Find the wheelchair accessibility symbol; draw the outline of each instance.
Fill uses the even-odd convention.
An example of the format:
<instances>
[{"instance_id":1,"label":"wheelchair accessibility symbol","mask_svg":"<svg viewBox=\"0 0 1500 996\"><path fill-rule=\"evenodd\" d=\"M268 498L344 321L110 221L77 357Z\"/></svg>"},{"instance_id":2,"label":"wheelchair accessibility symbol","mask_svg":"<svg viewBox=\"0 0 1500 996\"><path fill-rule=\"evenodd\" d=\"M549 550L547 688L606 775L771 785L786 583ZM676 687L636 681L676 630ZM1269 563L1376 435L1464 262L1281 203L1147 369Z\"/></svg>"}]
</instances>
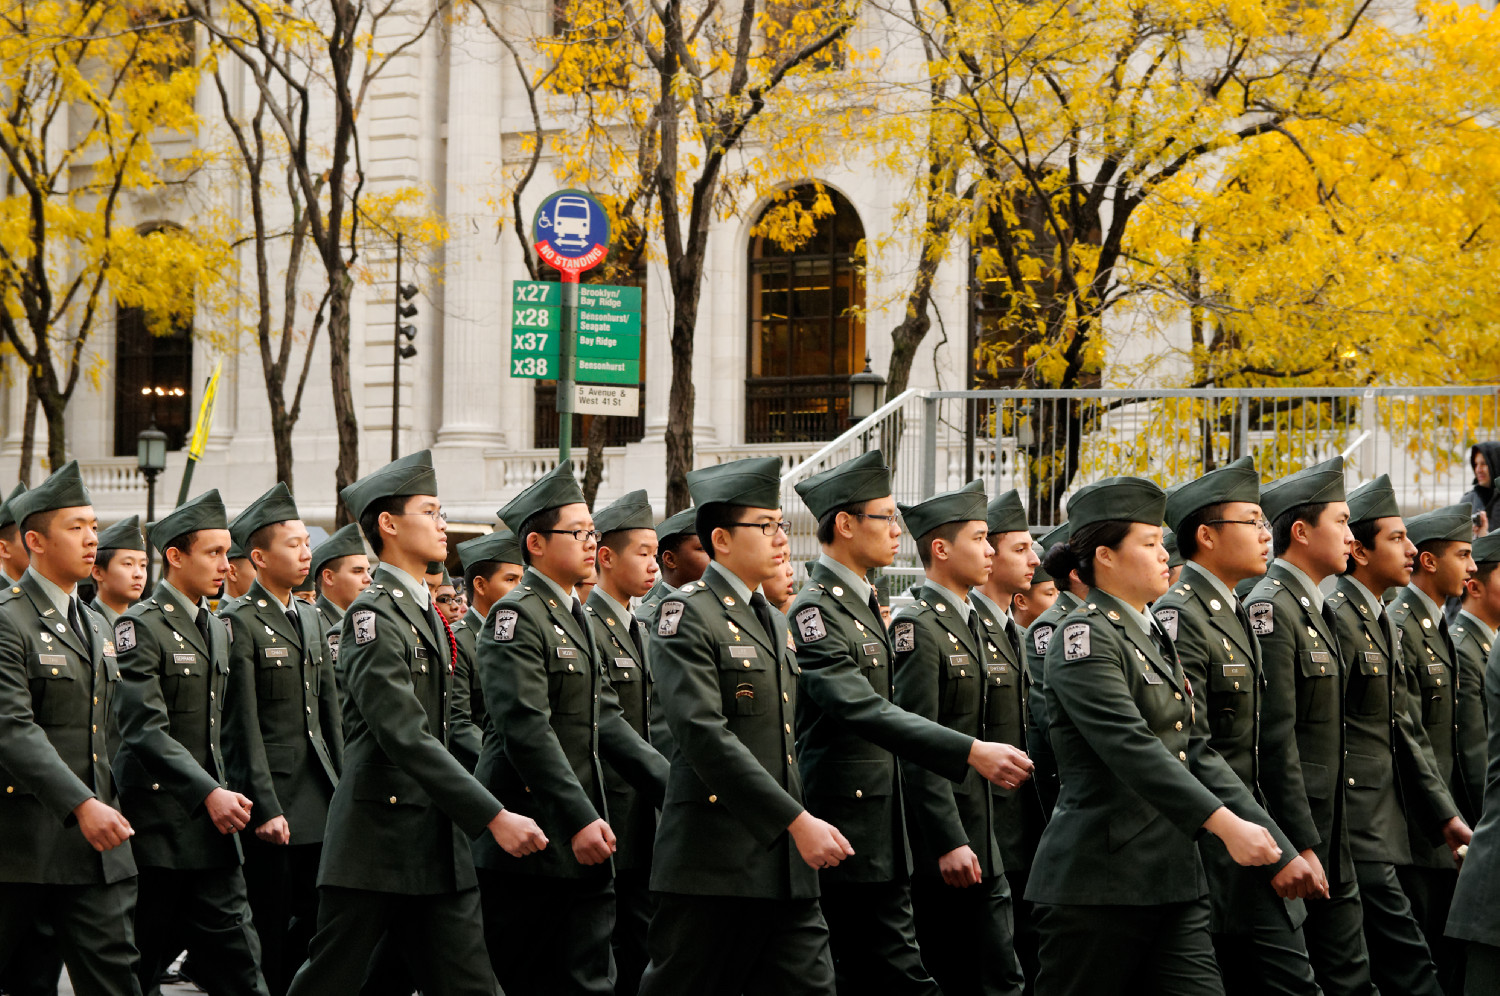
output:
<instances>
[{"instance_id":1,"label":"wheelchair accessibility symbol","mask_svg":"<svg viewBox=\"0 0 1500 996\"><path fill-rule=\"evenodd\" d=\"M534 247L543 261L562 272L564 279L576 280L578 274L600 264L607 255L610 236L609 218L603 207L592 195L580 190L563 190L550 195L538 208L534 217L533 232Z\"/></svg>"}]
</instances>

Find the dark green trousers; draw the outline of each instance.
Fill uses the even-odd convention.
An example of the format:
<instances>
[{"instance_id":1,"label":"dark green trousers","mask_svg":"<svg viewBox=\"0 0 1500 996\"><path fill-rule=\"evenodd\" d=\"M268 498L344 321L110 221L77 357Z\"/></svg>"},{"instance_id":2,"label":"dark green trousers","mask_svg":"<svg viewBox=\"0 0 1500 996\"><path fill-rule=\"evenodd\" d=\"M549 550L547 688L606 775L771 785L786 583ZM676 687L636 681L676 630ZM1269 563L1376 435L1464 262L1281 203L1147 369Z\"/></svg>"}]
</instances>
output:
<instances>
[{"instance_id":1,"label":"dark green trousers","mask_svg":"<svg viewBox=\"0 0 1500 996\"><path fill-rule=\"evenodd\" d=\"M249 909L242 869L236 867L193 870L142 868L139 874L139 897L136 905L135 934L140 951L139 975L141 990L149 995L159 992L158 980L178 951L187 948L195 983L217 996L268 996L260 965L260 947Z\"/></svg>"},{"instance_id":2,"label":"dark green trousers","mask_svg":"<svg viewBox=\"0 0 1500 996\"><path fill-rule=\"evenodd\" d=\"M1464 966L1466 947L1464 942L1444 936L1458 874L1456 869L1440 869L1410 866L1397 866L1397 874L1402 888L1411 904L1412 914L1426 939L1442 990L1450 995L1463 991Z\"/></svg>"},{"instance_id":3,"label":"dark green trousers","mask_svg":"<svg viewBox=\"0 0 1500 996\"><path fill-rule=\"evenodd\" d=\"M74 991L79 996L140 996L142 990L136 974L138 958L133 923L137 894L136 878L107 885L72 886L0 883L0 966L11 992L57 991L59 955L67 967ZM38 921L51 925L53 935L40 951L24 951L21 946L36 941ZM50 973L50 990L44 989Z\"/></svg>"},{"instance_id":4,"label":"dark green trousers","mask_svg":"<svg viewBox=\"0 0 1500 996\"><path fill-rule=\"evenodd\" d=\"M0 992L12 996L57 996L64 961L55 933L50 924L37 921L17 932L18 936L5 939L10 953L0 952Z\"/></svg>"},{"instance_id":5,"label":"dark green trousers","mask_svg":"<svg viewBox=\"0 0 1500 996\"><path fill-rule=\"evenodd\" d=\"M1013 912L1009 887L1003 875L985 879L973 887L955 888L933 879L919 878L911 883L917 935L923 961L946 996L1021 996L1026 983L1015 953Z\"/></svg>"},{"instance_id":6,"label":"dark green trousers","mask_svg":"<svg viewBox=\"0 0 1500 996\"><path fill-rule=\"evenodd\" d=\"M772 900L659 893L657 911L652 922L649 943L651 962L641 982L640 996L834 996L835 986L828 930L817 900Z\"/></svg>"},{"instance_id":7,"label":"dark green trousers","mask_svg":"<svg viewBox=\"0 0 1500 996\"><path fill-rule=\"evenodd\" d=\"M423 996L498 996L499 991L485 951L478 889L428 895L408 895L323 886L319 888L318 928L310 947L309 958L295 976L289 991L292 996L329 996L359 992L376 949L387 939L393 955L409 966Z\"/></svg>"},{"instance_id":8,"label":"dark green trousers","mask_svg":"<svg viewBox=\"0 0 1500 996\"><path fill-rule=\"evenodd\" d=\"M1306 900L1307 918L1302 928L1317 982L1326 996L1373 996L1377 992L1371 979L1370 962L1364 934L1360 889L1356 880L1330 884L1330 898Z\"/></svg>"},{"instance_id":9,"label":"dark green trousers","mask_svg":"<svg viewBox=\"0 0 1500 996\"><path fill-rule=\"evenodd\" d=\"M650 922L655 909L655 901L649 889L650 864L645 867L617 871L615 878L615 922L611 940L616 967L615 996L636 996L640 980L649 961L648 944Z\"/></svg>"},{"instance_id":10,"label":"dark green trousers","mask_svg":"<svg viewBox=\"0 0 1500 996\"><path fill-rule=\"evenodd\" d=\"M477 868L483 913L483 932L491 966L507 996L607 996L613 992L614 968L611 942L615 913L615 897L612 878L604 875L587 879L564 879L533 875L513 875Z\"/></svg>"},{"instance_id":11,"label":"dark green trousers","mask_svg":"<svg viewBox=\"0 0 1500 996\"><path fill-rule=\"evenodd\" d=\"M1293 994L1297 996L1319 996L1320 992L1310 961L1305 938L1301 929L1267 924L1256 926L1248 932L1212 934L1213 945L1227 996L1260 996L1264 994Z\"/></svg>"},{"instance_id":12,"label":"dark green trousers","mask_svg":"<svg viewBox=\"0 0 1500 996\"><path fill-rule=\"evenodd\" d=\"M1153 996L1220 996L1224 993L1208 929L1210 909L1206 898L1197 901L1149 906L1097 906L1036 904L1041 964L1036 990L1039 996L1133 996L1149 992Z\"/></svg>"},{"instance_id":13,"label":"dark green trousers","mask_svg":"<svg viewBox=\"0 0 1500 996\"><path fill-rule=\"evenodd\" d=\"M306 959L307 951L316 926L318 900L316 880L322 848L321 843L278 845L266 843L249 835L244 842L245 861L244 870L248 899L262 954L262 970L271 996L284 996L295 972Z\"/></svg>"},{"instance_id":14,"label":"dark green trousers","mask_svg":"<svg viewBox=\"0 0 1500 996\"><path fill-rule=\"evenodd\" d=\"M1372 980L1382 993L1400 993L1404 996L1441 996L1442 992L1429 948L1398 875L1397 867L1388 863L1356 862L1362 908L1365 939L1370 958Z\"/></svg>"},{"instance_id":15,"label":"dark green trousers","mask_svg":"<svg viewBox=\"0 0 1500 996\"><path fill-rule=\"evenodd\" d=\"M1500 993L1500 948L1476 942L1468 942L1466 952L1466 973L1463 993L1467 996L1492 996L1496 993Z\"/></svg>"},{"instance_id":16,"label":"dark green trousers","mask_svg":"<svg viewBox=\"0 0 1500 996\"><path fill-rule=\"evenodd\" d=\"M909 883L904 882L874 883L839 883L822 881L820 905L828 926L839 996L858 996L869 993L920 996L940 996L941 990L923 965L916 935Z\"/></svg>"}]
</instances>

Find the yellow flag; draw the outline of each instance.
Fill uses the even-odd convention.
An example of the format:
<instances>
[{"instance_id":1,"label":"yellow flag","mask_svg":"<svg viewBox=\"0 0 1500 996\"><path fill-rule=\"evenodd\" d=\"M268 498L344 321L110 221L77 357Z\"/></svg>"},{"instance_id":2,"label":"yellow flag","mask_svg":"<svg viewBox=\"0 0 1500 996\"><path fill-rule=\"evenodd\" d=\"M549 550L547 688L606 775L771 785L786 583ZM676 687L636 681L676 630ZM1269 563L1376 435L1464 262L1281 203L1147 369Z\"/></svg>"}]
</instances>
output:
<instances>
[{"instance_id":1,"label":"yellow flag","mask_svg":"<svg viewBox=\"0 0 1500 996\"><path fill-rule=\"evenodd\" d=\"M216 365L206 387L201 403L193 434L189 446L189 457L194 460L201 460L211 428L217 391L222 369L222 359Z\"/></svg>"}]
</instances>

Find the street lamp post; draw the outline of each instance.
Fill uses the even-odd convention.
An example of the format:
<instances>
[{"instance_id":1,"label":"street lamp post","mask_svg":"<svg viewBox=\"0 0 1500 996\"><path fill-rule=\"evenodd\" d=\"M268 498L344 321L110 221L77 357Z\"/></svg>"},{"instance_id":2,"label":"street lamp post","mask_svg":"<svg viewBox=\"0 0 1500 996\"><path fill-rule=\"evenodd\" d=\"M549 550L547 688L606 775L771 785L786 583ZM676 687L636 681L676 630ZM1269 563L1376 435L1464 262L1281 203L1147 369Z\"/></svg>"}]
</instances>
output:
<instances>
[{"instance_id":1,"label":"street lamp post","mask_svg":"<svg viewBox=\"0 0 1500 996\"><path fill-rule=\"evenodd\" d=\"M157 428L153 418L149 427L138 434L137 443L138 471L146 477L148 489L146 522L155 521L155 485L157 476L165 469L168 438L166 434ZM146 590L150 590L152 583L153 556L148 544L148 554Z\"/></svg>"},{"instance_id":2,"label":"street lamp post","mask_svg":"<svg viewBox=\"0 0 1500 996\"><path fill-rule=\"evenodd\" d=\"M865 359L865 368L860 372L849 377L848 421L853 426L870 417L880 405L881 394L887 383L883 377L872 371L870 357L867 351ZM868 449L869 433L867 432L861 435L862 449Z\"/></svg>"}]
</instances>

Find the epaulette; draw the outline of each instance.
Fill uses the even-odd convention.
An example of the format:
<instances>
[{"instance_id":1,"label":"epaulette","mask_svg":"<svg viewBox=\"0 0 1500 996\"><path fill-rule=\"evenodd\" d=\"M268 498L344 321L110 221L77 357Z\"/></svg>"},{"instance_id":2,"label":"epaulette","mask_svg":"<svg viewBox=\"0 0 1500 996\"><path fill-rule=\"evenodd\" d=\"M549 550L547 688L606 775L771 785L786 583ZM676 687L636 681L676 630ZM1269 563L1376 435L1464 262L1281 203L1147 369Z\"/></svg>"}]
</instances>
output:
<instances>
[{"instance_id":1,"label":"epaulette","mask_svg":"<svg viewBox=\"0 0 1500 996\"><path fill-rule=\"evenodd\" d=\"M663 602L670 600L678 596L689 597L700 592L707 591L709 587L706 583L701 581L688 582L663 598Z\"/></svg>"},{"instance_id":2,"label":"epaulette","mask_svg":"<svg viewBox=\"0 0 1500 996\"><path fill-rule=\"evenodd\" d=\"M17 585L13 585L0 592L0 604L4 604L17 598L23 594L22 589Z\"/></svg>"}]
</instances>

